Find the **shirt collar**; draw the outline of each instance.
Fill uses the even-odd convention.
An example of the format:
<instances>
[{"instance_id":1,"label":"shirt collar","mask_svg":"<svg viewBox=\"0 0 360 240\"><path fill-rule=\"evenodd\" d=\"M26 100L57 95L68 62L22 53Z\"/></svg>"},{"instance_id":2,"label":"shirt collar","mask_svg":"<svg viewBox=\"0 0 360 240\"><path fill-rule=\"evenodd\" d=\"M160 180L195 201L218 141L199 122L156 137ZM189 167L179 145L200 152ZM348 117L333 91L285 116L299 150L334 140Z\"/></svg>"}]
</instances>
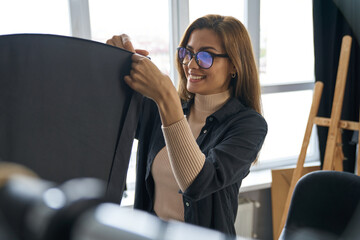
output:
<instances>
[{"instance_id":1,"label":"shirt collar","mask_svg":"<svg viewBox=\"0 0 360 240\"><path fill-rule=\"evenodd\" d=\"M233 97L229 97L231 98L224 104L224 106L214 113L210 115L216 119L220 122L224 121L225 119L234 114L245 109L246 107L241 103L239 99ZM194 102L194 98L186 102L183 102L182 106L183 108L184 114L187 115L189 114L190 108Z\"/></svg>"}]
</instances>

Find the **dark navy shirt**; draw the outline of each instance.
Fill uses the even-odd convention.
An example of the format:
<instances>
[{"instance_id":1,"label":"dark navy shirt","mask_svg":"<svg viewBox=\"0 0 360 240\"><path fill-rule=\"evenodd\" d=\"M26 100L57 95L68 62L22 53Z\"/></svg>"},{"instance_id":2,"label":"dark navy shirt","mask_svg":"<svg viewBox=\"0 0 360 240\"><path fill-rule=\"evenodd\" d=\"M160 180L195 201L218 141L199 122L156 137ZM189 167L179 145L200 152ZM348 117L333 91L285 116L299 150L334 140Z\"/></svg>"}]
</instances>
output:
<instances>
[{"instance_id":1,"label":"dark navy shirt","mask_svg":"<svg viewBox=\"0 0 360 240\"><path fill-rule=\"evenodd\" d=\"M201 150L205 154L206 158L203 168L190 186L184 192L178 191L183 195L184 217L185 222L217 230L227 234L235 235L234 224L238 206L238 194L242 181L249 173L250 166L257 157L267 133L267 123L261 115L252 109L244 106L237 98L230 98L221 109L207 117L206 122L196 140ZM163 134L161 128L161 121L156 104L151 99L145 99L143 105L136 136L139 141L138 146L137 172L134 208L153 213L154 197L154 182L151 172L151 166L156 155L165 145ZM193 101L183 104L184 115L188 115Z\"/></svg>"}]
</instances>

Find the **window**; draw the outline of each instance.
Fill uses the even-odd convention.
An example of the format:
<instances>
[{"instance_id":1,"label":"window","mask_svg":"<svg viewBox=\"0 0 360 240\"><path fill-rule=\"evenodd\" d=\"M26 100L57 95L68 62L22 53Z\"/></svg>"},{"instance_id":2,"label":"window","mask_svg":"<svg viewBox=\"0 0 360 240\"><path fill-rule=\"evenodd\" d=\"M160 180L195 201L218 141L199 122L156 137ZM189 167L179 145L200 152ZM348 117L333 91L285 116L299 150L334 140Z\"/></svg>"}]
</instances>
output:
<instances>
[{"instance_id":1,"label":"window","mask_svg":"<svg viewBox=\"0 0 360 240\"><path fill-rule=\"evenodd\" d=\"M299 155L311 105L312 99L312 92L314 80L314 58L313 39L312 16L312 1L296 0L292 1L280 0L261 0L260 5L260 52L259 63L260 81L265 93L262 97L264 116L268 123L269 130L260 156L258 168L274 167L293 163L295 164ZM318 160L317 140L314 129L307 153L307 160Z\"/></svg>"},{"instance_id":2,"label":"window","mask_svg":"<svg viewBox=\"0 0 360 240\"><path fill-rule=\"evenodd\" d=\"M260 4L260 67L259 65L261 84L263 85L305 82L314 82L314 62L313 37L312 14L312 1L296 0L291 1L283 0L263 0Z\"/></svg>"},{"instance_id":3,"label":"window","mask_svg":"<svg viewBox=\"0 0 360 240\"><path fill-rule=\"evenodd\" d=\"M71 30L69 10L69 6L68 1L60 0L54 0L50 1L44 0L34 0L30 1L24 0L8 0L0 2L0 34L33 33L42 33L63 35L70 36L71 34Z\"/></svg>"},{"instance_id":4,"label":"window","mask_svg":"<svg viewBox=\"0 0 360 240\"><path fill-rule=\"evenodd\" d=\"M244 19L244 0L222 0L221 3L221 7L219 7L219 1L217 0L189 0L189 15L190 23L194 21L194 20L207 14L217 14L224 15L233 16L237 18L241 21L245 20Z\"/></svg>"},{"instance_id":5,"label":"window","mask_svg":"<svg viewBox=\"0 0 360 240\"><path fill-rule=\"evenodd\" d=\"M134 48L145 49L149 51L152 61L158 66L160 70L169 75L170 74L169 33L169 13L168 0L155 0L151 1L141 0L134 0L125 2L116 0L108 0L105 2L101 0L89 0L89 5L91 32L92 39L103 43L114 35L118 35L125 33L130 36ZM136 160L137 140L134 140L127 178L127 196L122 203L124 205L133 204L136 174Z\"/></svg>"},{"instance_id":6,"label":"window","mask_svg":"<svg viewBox=\"0 0 360 240\"><path fill-rule=\"evenodd\" d=\"M285 165L295 164L300 153L301 148L309 114L312 101L312 90L306 90L302 91L286 92L279 93L263 94L262 99L264 112L264 116L268 124L268 133L260 155L258 167L264 168L268 168ZM312 134L311 141L307 150L307 157L315 161L317 156L316 143L317 141L316 134Z\"/></svg>"},{"instance_id":7,"label":"window","mask_svg":"<svg viewBox=\"0 0 360 240\"><path fill-rule=\"evenodd\" d=\"M169 47L169 20L168 0L154 0L150 1L138 0L127 1L109 0L105 1L99 0L89 0L89 5L91 29L91 35L93 40L101 42L105 42L114 35L118 35L125 33L129 35L135 48L144 49L149 50L152 61L166 74L170 74Z\"/></svg>"}]
</instances>

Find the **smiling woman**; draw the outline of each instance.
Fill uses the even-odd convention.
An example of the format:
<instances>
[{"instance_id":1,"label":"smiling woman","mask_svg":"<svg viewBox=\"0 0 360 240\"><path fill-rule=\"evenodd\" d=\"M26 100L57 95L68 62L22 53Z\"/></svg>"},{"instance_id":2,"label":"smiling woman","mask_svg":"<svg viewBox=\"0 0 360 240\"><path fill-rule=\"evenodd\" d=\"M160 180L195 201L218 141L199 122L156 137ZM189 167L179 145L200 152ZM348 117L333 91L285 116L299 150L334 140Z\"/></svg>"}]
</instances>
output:
<instances>
[{"instance_id":1,"label":"smiling woman","mask_svg":"<svg viewBox=\"0 0 360 240\"><path fill-rule=\"evenodd\" d=\"M236 218L239 188L244 177L248 175L250 167L257 157L267 133L267 124L261 115L260 102L260 86L254 57L249 36L243 24L235 18L216 15L207 15L196 20L187 28L181 41L178 53L177 64L180 77L180 83L178 93L170 78L159 70L154 63L144 56L134 53L131 74L125 77L126 84L148 98L145 98L136 136L139 141L134 208L154 213L164 220L174 219L218 230L228 234L235 235L234 223ZM138 53L145 54L143 50L135 50L127 35L112 37L107 43Z\"/></svg>"},{"instance_id":2,"label":"smiling woman","mask_svg":"<svg viewBox=\"0 0 360 240\"><path fill-rule=\"evenodd\" d=\"M206 95L224 92L228 89L231 79L231 75L236 74L235 66L231 63L226 54L224 54L223 43L219 36L211 29L199 29L193 31L186 46L189 53L186 58L182 61L184 71L187 81L187 90L193 94L197 94ZM205 61L201 61L203 57L206 49L210 53L206 55L212 60L207 62L205 56ZM192 57L193 53L190 51L197 51L195 58ZM214 58L216 55L226 57ZM181 60L180 55L178 55L180 62Z\"/></svg>"},{"instance_id":3,"label":"smiling woman","mask_svg":"<svg viewBox=\"0 0 360 240\"><path fill-rule=\"evenodd\" d=\"M189 48L193 51L195 50L200 51L205 48L210 49L213 54L227 54L228 58L215 58L219 65L211 68L208 73L210 79L215 73L217 88L213 89L212 94L217 92L225 87L231 86L231 90L233 95L241 100L244 105L251 108L260 113L261 112L260 87L259 78L254 56L249 36L247 31L242 23L233 17L226 18L222 21L217 19L212 22L204 17L197 20L190 26L185 33L183 38L180 43L181 47ZM191 81L187 81L189 76L196 75L205 70L200 68L198 69L190 67L191 61L185 66L180 58L177 65L180 78L180 82L178 91L180 96L183 100L193 99L194 93L187 89L187 85L191 85ZM231 80L229 84L226 80Z\"/></svg>"}]
</instances>

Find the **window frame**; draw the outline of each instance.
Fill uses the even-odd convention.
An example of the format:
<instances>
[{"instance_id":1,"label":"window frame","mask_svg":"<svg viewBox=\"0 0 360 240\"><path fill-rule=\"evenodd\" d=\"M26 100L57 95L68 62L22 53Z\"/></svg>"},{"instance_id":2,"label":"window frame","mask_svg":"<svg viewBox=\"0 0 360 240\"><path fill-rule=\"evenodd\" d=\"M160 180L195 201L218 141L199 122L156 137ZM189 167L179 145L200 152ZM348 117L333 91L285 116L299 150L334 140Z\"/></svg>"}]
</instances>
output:
<instances>
[{"instance_id":1,"label":"window frame","mask_svg":"<svg viewBox=\"0 0 360 240\"><path fill-rule=\"evenodd\" d=\"M69 0L69 6L71 29L71 33L73 37L77 37L87 39L91 39L91 32L89 4L88 0Z\"/></svg>"}]
</instances>

